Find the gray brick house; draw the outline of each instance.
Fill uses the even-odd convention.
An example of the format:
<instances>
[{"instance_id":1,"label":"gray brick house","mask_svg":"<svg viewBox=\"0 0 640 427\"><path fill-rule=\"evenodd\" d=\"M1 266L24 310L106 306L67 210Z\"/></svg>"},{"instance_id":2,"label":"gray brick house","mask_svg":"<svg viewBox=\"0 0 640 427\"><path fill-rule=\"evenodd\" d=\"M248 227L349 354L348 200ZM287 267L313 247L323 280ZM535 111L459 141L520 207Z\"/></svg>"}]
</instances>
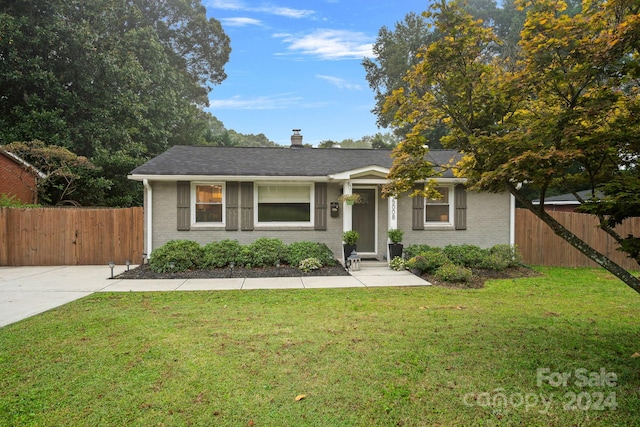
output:
<instances>
[{"instance_id":1,"label":"gray brick house","mask_svg":"<svg viewBox=\"0 0 640 427\"><path fill-rule=\"evenodd\" d=\"M260 237L275 237L287 243L305 240L325 243L341 260L343 231L354 229L359 231L358 251L363 257L387 258L387 229L400 228L405 232L403 243L407 245L420 243L435 246L464 243L487 247L502 243L513 244L514 203L509 194L480 193L465 190L464 179L454 177L450 170L437 178L438 190L445 196L437 201L406 197L382 199L380 189L392 164L389 151L383 150L302 148L302 136L294 132L291 148L175 146L132 171L128 178L144 182L145 234L145 249L147 253L173 239L188 239L204 244L215 240L234 239L243 244L250 243ZM452 150L430 150L428 159L437 166L447 164L460 155ZM350 205L338 200L341 194L360 193L361 203Z\"/></svg>"}]
</instances>

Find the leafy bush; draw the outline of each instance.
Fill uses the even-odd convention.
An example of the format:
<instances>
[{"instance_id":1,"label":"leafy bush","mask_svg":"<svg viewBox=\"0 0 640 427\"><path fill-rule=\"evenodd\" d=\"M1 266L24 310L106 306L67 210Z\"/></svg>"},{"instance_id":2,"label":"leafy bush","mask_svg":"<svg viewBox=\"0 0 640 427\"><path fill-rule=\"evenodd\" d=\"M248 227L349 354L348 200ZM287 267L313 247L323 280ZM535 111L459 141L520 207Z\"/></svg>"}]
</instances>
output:
<instances>
[{"instance_id":1,"label":"leafy bush","mask_svg":"<svg viewBox=\"0 0 640 427\"><path fill-rule=\"evenodd\" d=\"M434 250L430 249L430 250L423 252L416 256L411 258L407 263L408 268L416 268L424 272L432 273L441 266L445 264L450 262L446 255L442 251L438 250Z\"/></svg>"},{"instance_id":2,"label":"leafy bush","mask_svg":"<svg viewBox=\"0 0 640 427\"><path fill-rule=\"evenodd\" d=\"M465 283L471 280L472 276L472 272L469 268L458 265L451 263L447 263L438 268L435 272L435 275L438 279L449 282L461 282Z\"/></svg>"},{"instance_id":3,"label":"leafy bush","mask_svg":"<svg viewBox=\"0 0 640 427\"><path fill-rule=\"evenodd\" d=\"M325 244L307 241L302 241L300 242L296 242L291 244L287 247L285 260L289 265L298 266L302 260L309 258L316 258L320 260L322 265L335 266L335 261L333 253Z\"/></svg>"},{"instance_id":4,"label":"leafy bush","mask_svg":"<svg viewBox=\"0 0 640 427\"><path fill-rule=\"evenodd\" d=\"M16 196L5 194L0 194L0 207L9 207L32 208L36 208L41 206L37 204L29 204L21 202Z\"/></svg>"},{"instance_id":5,"label":"leafy bush","mask_svg":"<svg viewBox=\"0 0 640 427\"><path fill-rule=\"evenodd\" d=\"M255 267L260 267L275 266L277 262L285 259L286 255L286 247L280 239L262 237L258 239L249 245L248 246L251 255L250 264Z\"/></svg>"},{"instance_id":6,"label":"leafy bush","mask_svg":"<svg viewBox=\"0 0 640 427\"><path fill-rule=\"evenodd\" d=\"M241 246L239 251L235 262L236 266L240 267L251 268L255 266L254 261L252 250L250 246L246 245L245 246Z\"/></svg>"},{"instance_id":7,"label":"leafy bush","mask_svg":"<svg viewBox=\"0 0 640 427\"><path fill-rule=\"evenodd\" d=\"M507 263L507 267L513 267L518 265L521 261L521 255L515 245L502 244L498 244L489 249L489 253L498 257L502 259Z\"/></svg>"},{"instance_id":8,"label":"leafy bush","mask_svg":"<svg viewBox=\"0 0 640 427\"><path fill-rule=\"evenodd\" d=\"M302 271L307 273L311 271L311 270L315 270L320 268L324 265L320 259L314 257L310 257L310 258L303 259L299 264L298 268Z\"/></svg>"},{"instance_id":9,"label":"leafy bush","mask_svg":"<svg viewBox=\"0 0 640 427\"><path fill-rule=\"evenodd\" d=\"M441 248L434 247L424 244L415 244L409 245L404 247L404 252L408 260L409 259L418 255L423 252L426 252L432 250L437 251L441 251Z\"/></svg>"},{"instance_id":10,"label":"leafy bush","mask_svg":"<svg viewBox=\"0 0 640 427\"><path fill-rule=\"evenodd\" d=\"M496 271L500 271L508 268L510 264L510 260L505 258L500 254L493 253L489 253L482 261L479 267L481 268L488 269Z\"/></svg>"},{"instance_id":11,"label":"leafy bush","mask_svg":"<svg viewBox=\"0 0 640 427\"><path fill-rule=\"evenodd\" d=\"M391 261L389 265L392 270L398 271L402 271L406 269L406 261L401 257L394 257Z\"/></svg>"},{"instance_id":12,"label":"leafy bush","mask_svg":"<svg viewBox=\"0 0 640 427\"><path fill-rule=\"evenodd\" d=\"M485 259L489 255L489 251L474 245L463 244L455 246L451 245L447 245L443 250L451 262L455 264L471 268L476 267L481 267Z\"/></svg>"},{"instance_id":13,"label":"leafy bush","mask_svg":"<svg viewBox=\"0 0 640 427\"><path fill-rule=\"evenodd\" d=\"M238 257L241 251L241 245L235 240L226 239L220 241L212 242L204 246L203 253L204 251L203 258L201 265L204 268L219 268L227 266L231 262L238 263Z\"/></svg>"},{"instance_id":14,"label":"leafy bush","mask_svg":"<svg viewBox=\"0 0 640 427\"><path fill-rule=\"evenodd\" d=\"M164 245L156 249L152 252L149 264L151 270L157 272L179 272L200 267L203 258L204 250L197 242L186 240L171 240ZM174 268L170 267L169 263L174 263Z\"/></svg>"}]
</instances>

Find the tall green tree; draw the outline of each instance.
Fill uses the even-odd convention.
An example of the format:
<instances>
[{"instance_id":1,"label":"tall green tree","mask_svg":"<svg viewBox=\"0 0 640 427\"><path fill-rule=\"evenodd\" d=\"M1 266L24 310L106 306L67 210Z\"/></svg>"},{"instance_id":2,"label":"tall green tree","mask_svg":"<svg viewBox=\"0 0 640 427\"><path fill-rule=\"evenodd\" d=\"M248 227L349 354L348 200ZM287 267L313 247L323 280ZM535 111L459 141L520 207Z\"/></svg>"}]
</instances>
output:
<instances>
[{"instance_id":1,"label":"tall green tree","mask_svg":"<svg viewBox=\"0 0 640 427\"><path fill-rule=\"evenodd\" d=\"M198 143L204 141L208 126L208 116L201 109L208 104L207 94L211 87L225 79L224 67L230 53L229 40L217 20L208 18L200 0L31 0L17 1L9 0L0 12L0 143L38 139L48 144L65 147L76 154L91 159L97 155L95 163L100 165L102 177L115 183L99 203L112 205L141 199L132 195L122 198L122 192L140 192L135 183L129 183L121 173L123 164L138 164L176 144Z\"/></svg>"},{"instance_id":2,"label":"tall green tree","mask_svg":"<svg viewBox=\"0 0 640 427\"><path fill-rule=\"evenodd\" d=\"M424 131L445 122L450 132L443 140L443 145L463 152L463 160L453 167L456 173L467 178L470 188L493 192L508 191L566 241L640 293L640 280L577 237L545 211L544 202L549 187L563 188L574 193L585 187L606 192L604 202L593 200L583 208L598 216L602 230L614 238L626 253L640 264L640 244L637 236L618 236L613 226L640 212L640 198L634 190L640 189L640 176L637 163L640 153L640 110L638 65L640 25L637 1L621 0L583 2L581 12L567 11L567 4L560 0L524 0L519 4L527 10L527 18L521 34L520 51L517 63L495 54L494 45L499 41L493 30L467 14L456 2L439 1L426 15L441 36L421 51L422 60L405 75L409 87L396 90L386 101L388 107L394 109L396 127L411 126L407 139L394 151L395 160L390 175L393 181L384 191L396 195L409 190L416 179L425 179L430 165L424 159ZM531 204L532 193L540 200L539 206Z\"/></svg>"},{"instance_id":3,"label":"tall green tree","mask_svg":"<svg viewBox=\"0 0 640 427\"><path fill-rule=\"evenodd\" d=\"M365 58L362 63L369 85L374 92L376 103L372 111L377 117L377 125L385 129L392 124L396 109L384 102L395 90L408 87L404 77L408 70L420 63L423 59L420 53L423 47L434 42L440 37L438 30L429 19L422 14L411 12L405 16L404 20L396 23L393 29L383 27L379 30L377 39L373 47L374 58ZM517 9L512 1L504 1L499 8L495 0L469 0L462 6L470 15L481 20L483 26L494 28L497 41L489 47L497 54L514 59L518 52L519 33L524 22L524 12ZM443 122L424 132L425 142L432 148L441 148L440 139L447 134L448 128ZM396 124L393 128L396 135L401 138L411 131L411 125L401 127ZM421 91L420 87L412 87L412 91Z\"/></svg>"}]
</instances>

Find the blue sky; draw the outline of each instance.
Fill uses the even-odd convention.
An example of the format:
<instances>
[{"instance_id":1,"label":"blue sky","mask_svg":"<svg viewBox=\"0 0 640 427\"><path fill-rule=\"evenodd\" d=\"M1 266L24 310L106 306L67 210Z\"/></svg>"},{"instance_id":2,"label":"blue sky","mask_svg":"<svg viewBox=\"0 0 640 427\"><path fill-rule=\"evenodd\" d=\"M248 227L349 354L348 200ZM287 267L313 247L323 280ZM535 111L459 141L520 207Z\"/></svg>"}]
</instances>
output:
<instances>
[{"instance_id":1,"label":"blue sky","mask_svg":"<svg viewBox=\"0 0 640 427\"><path fill-rule=\"evenodd\" d=\"M374 105L374 92L369 88L361 62L363 58L372 56L371 48L381 27L393 28L396 22L402 21L408 12L423 12L428 6L428 2L409 0L394 1L356 0L310 0L306 1L276 0L265 2L258 0L203 0L208 15L219 20L231 41L232 52L225 68L228 78L210 92L210 112L224 123L225 127L246 134L264 134L279 145L289 145L292 128L301 128L305 143L316 145L323 140L341 141L350 138L356 140L364 136L387 131L376 127L376 117L370 112Z\"/></svg>"}]
</instances>

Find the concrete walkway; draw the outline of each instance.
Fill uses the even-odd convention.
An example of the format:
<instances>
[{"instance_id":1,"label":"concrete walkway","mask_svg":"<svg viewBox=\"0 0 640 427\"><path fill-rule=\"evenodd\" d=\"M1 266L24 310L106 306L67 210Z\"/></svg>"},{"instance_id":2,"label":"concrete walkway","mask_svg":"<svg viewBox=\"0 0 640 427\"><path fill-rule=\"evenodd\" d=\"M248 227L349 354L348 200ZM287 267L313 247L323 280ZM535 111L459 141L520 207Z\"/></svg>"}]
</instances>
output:
<instances>
[{"instance_id":1,"label":"concrete walkway","mask_svg":"<svg viewBox=\"0 0 640 427\"><path fill-rule=\"evenodd\" d=\"M140 280L110 279L110 268L105 266L0 267L0 327L7 325L98 292L193 291L276 289L331 288L397 286L425 286L429 283L406 271L399 272L389 269L385 263L375 262L363 262L360 271L352 272L350 276L271 278L190 279ZM125 266L118 266L113 270L116 276L125 270Z\"/></svg>"}]
</instances>

